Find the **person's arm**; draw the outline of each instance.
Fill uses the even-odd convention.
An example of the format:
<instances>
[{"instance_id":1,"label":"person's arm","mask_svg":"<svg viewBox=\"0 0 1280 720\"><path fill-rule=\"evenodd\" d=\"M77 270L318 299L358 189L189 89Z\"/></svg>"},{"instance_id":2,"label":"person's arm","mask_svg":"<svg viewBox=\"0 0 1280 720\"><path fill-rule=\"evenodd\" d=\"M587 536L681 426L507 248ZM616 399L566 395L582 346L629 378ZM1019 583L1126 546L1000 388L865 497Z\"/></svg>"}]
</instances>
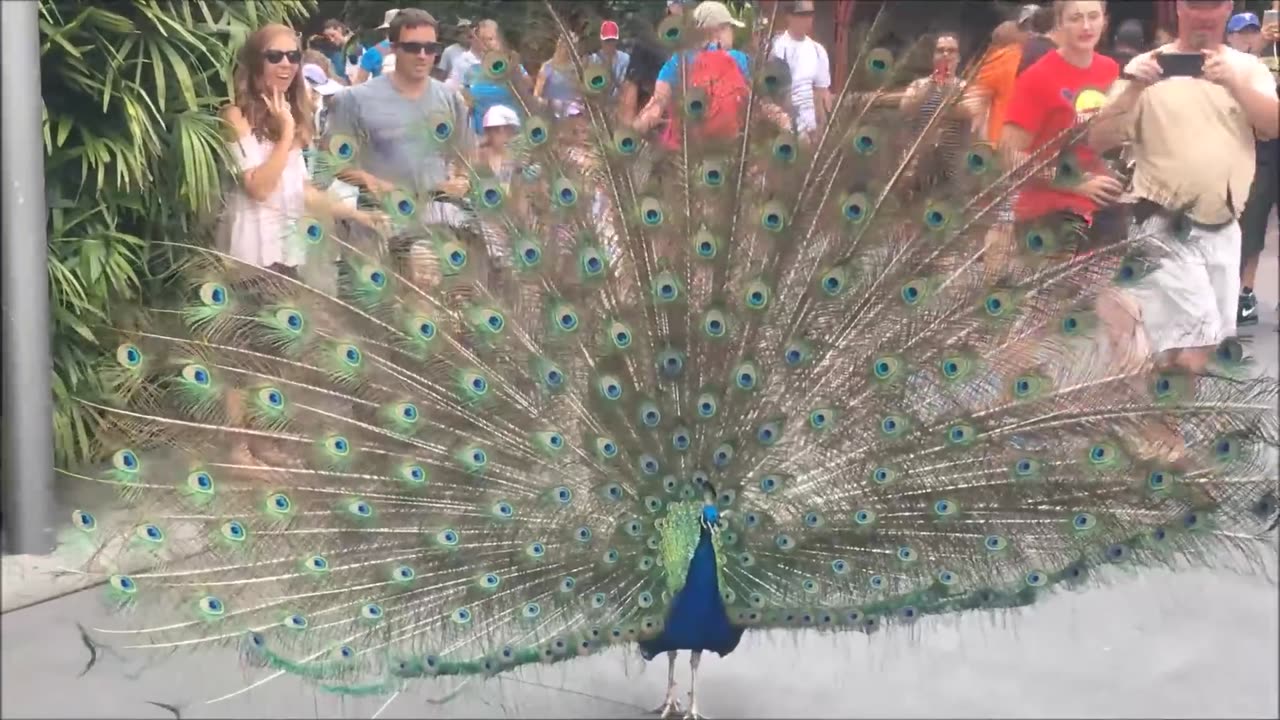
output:
<instances>
[{"instance_id":1,"label":"person's arm","mask_svg":"<svg viewBox=\"0 0 1280 720\"><path fill-rule=\"evenodd\" d=\"M1092 121L1087 139L1090 146L1099 153L1105 153L1133 139L1133 134L1138 118L1138 104L1144 90L1160 79L1162 72L1154 56L1161 51L1159 49L1138 55L1127 63L1123 72L1123 78L1112 84L1107 104L1101 109Z\"/></svg>"},{"instance_id":2,"label":"person's arm","mask_svg":"<svg viewBox=\"0 0 1280 720\"><path fill-rule=\"evenodd\" d=\"M547 77L550 61L546 62L545 61L539 70L533 91L533 97L541 101Z\"/></svg>"},{"instance_id":3,"label":"person's arm","mask_svg":"<svg viewBox=\"0 0 1280 720\"><path fill-rule=\"evenodd\" d=\"M1258 138L1263 141L1280 137L1280 101L1273 78L1265 66L1251 58L1247 66L1233 73L1227 87L1243 109Z\"/></svg>"},{"instance_id":4,"label":"person's arm","mask_svg":"<svg viewBox=\"0 0 1280 720\"><path fill-rule=\"evenodd\" d=\"M1087 138L1088 144L1098 153L1105 153L1132 140L1134 128L1137 120L1137 105L1146 86L1142 83L1122 79L1114 85L1108 103L1100 110L1091 125Z\"/></svg>"},{"instance_id":5,"label":"person's arm","mask_svg":"<svg viewBox=\"0 0 1280 720\"><path fill-rule=\"evenodd\" d=\"M279 185L294 145L295 127L290 115L290 120L283 123L282 134L279 141L275 143L271 152L261 164L251 167L241 167L242 175L242 185L246 194L256 202L265 202ZM228 105L222 112L222 119L228 124L228 135L232 143L239 143L251 135L252 129L238 107Z\"/></svg>"},{"instance_id":6,"label":"person's arm","mask_svg":"<svg viewBox=\"0 0 1280 720\"><path fill-rule=\"evenodd\" d=\"M634 128L639 132L644 133L653 127L660 119L663 111L671 100L673 83L678 79L678 56L674 55L662 65L654 85L654 91L648 103L638 114L633 124Z\"/></svg>"},{"instance_id":7,"label":"person's arm","mask_svg":"<svg viewBox=\"0 0 1280 720\"><path fill-rule=\"evenodd\" d=\"M899 109L908 114L912 114L916 111L916 106L922 102L923 90L925 85L926 79L919 79L911 83L902 94L899 101Z\"/></svg>"},{"instance_id":8,"label":"person's arm","mask_svg":"<svg viewBox=\"0 0 1280 720\"><path fill-rule=\"evenodd\" d=\"M818 128L825 127L832 108L830 61L826 49L815 41L818 52L818 67L813 89L815 108L815 117Z\"/></svg>"},{"instance_id":9,"label":"person's arm","mask_svg":"<svg viewBox=\"0 0 1280 720\"><path fill-rule=\"evenodd\" d=\"M639 90L637 85L632 80L627 80L623 82L620 90L618 112L619 122L625 125L629 125L633 124L636 117Z\"/></svg>"}]
</instances>

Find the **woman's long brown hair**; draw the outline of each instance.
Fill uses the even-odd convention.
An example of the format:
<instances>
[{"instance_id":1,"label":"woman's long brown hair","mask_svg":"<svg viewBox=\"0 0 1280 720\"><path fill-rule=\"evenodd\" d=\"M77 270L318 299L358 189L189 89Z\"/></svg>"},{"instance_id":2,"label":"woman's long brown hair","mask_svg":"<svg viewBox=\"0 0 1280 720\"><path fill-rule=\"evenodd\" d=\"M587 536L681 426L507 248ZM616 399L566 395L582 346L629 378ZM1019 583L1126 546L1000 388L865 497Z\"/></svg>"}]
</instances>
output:
<instances>
[{"instance_id":1,"label":"woman's long brown hair","mask_svg":"<svg viewBox=\"0 0 1280 720\"><path fill-rule=\"evenodd\" d=\"M240 111L257 138L278 142L280 138L280 129L274 121L262 97L267 92L262 80L266 67L265 52L276 37L295 34L291 28L278 24L268 24L250 34L239 53L233 78L234 86L234 104ZM314 134L313 121L313 108L300 63L295 76L286 93L287 98L291 106L298 138L303 145L309 144Z\"/></svg>"}]
</instances>

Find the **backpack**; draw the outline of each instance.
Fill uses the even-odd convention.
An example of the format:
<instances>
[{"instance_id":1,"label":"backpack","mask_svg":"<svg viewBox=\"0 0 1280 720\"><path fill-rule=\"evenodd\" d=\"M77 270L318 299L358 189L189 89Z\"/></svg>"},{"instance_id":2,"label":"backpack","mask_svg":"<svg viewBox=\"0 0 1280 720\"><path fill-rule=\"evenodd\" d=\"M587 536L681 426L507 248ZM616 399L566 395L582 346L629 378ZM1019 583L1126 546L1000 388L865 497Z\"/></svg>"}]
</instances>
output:
<instances>
[{"instance_id":1,"label":"backpack","mask_svg":"<svg viewBox=\"0 0 1280 720\"><path fill-rule=\"evenodd\" d=\"M687 87L704 89L708 102L703 120L692 129L691 136L698 139L728 139L736 137L741 131L742 116L746 100L749 95L749 88L738 63L726 50L709 49L698 52L692 63L687 66ZM680 130L680 111L674 111L662 139L663 144L670 150L679 146Z\"/></svg>"}]
</instances>

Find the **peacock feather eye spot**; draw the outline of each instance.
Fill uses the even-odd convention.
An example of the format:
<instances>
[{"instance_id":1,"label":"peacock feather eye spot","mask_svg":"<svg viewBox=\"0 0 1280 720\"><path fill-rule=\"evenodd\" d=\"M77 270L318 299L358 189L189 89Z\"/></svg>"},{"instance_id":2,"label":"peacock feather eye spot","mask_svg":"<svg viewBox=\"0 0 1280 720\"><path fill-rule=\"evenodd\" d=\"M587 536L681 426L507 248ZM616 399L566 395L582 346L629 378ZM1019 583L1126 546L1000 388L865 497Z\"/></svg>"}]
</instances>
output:
<instances>
[{"instance_id":1,"label":"peacock feather eye spot","mask_svg":"<svg viewBox=\"0 0 1280 720\"><path fill-rule=\"evenodd\" d=\"M915 560L917 556L916 552L910 547L902 546L897 551L897 556L899 560L906 562L910 562Z\"/></svg>"},{"instance_id":2,"label":"peacock feather eye spot","mask_svg":"<svg viewBox=\"0 0 1280 720\"><path fill-rule=\"evenodd\" d=\"M329 564L326 558L317 555L308 559L308 567L313 570L318 571L324 571L329 569Z\"/></svg>"},{"instance_id":3,"label":"peacock feather eye spot","mask_svg":"<svg viewBox=\"0 0 1280 720\"><path fill-rule=\"evenodd\" d=\"M926 223L932 228L936 228L943 224L945 217L943 213L937 210L931 210L926 213L925 218Z\"/></svg>"},{"instance_id":4,"label":"peacock feather eye spot","mask_svg":"<svg viewBox=\"0 0 1280 720\"><path fill-rule=\"evenodd\" d=\"M721 183L723 177L720 171L715 169L712 169L707 171L705 178L708 184L717 185Z\"/></svg>"},{"instance_id":5,"label":"peacock feather eye spot","mask_svg":"<svg viewBox=\"0 0 1280 720\"><path fill-rule=\"evenodd\" d=\"M225 607L221 600L214 596L205 596L198 601L199 608L206 614L215 615L222 615L225 611Z\"/></svg>"},{"instance_id":6,"label":"peacock feather eye spot","mask_svg":"<svg viewBox=\"0 0 1280 720\"><path fill-rule=\"evenodd\" d=\"M540 143L546 140L546 132L544 128L540 127L534 127L530 132L530 138L536 143Z\"/></svg>"},{"instance_id":7,"label":"peacock feather eye spot","mask_svg":"<svg viewBox=\"0 0 1280 720\"><path fill-rule=\"evenodd\" d=\"M590 540L592 536L592 533L590 529L586 527L580 527L576 532L576 538L581 542L586 542Z\"/></svg>"},{"instance_id":8,"label":"peacock feather eye spot","mask_svg":"<svg viewBox=\"0 0 1280 720\"><path fill-rule=\"evenodd\" d=\"M1198 526L1199 522L1199 516L1194 512L1190 512L1183 517L1183 524L1185 528L1192 529Z\"/></svg>"},{"instance_id":9,"label":"peacock feather eye spot","mask_svg":"<svg viewBox=\"0 0 1280 720\"><path fill-rule=\"evenodd\" d=\"M915 302L919 297L919 290L913 286L907 286L902 291L902 297L908 302Z\"/></svg>"},{"instance_id":10,"label":"peacock feather eye spot","mask_svg":"<svg viewBox=\"0 0 1280 720\"><path fill-rule=\"evenodd\" d=\"M352 144L348 142L341 142L337 145L336 152L337 156L341 159L350 159L354 154L354 148Z\"/></svg>"},{"instance_id":11,"label":"peacock feather eye spot","mask_svg":"<svg viewBox=\"0 0 1280 720\"><path fill-rule=\"evenodd\" d=\"M246 530L240 522L232 520L225 523L222 527L222 532L223 536L230 540L235 541L243 540L246 536Z\"/></svg>"},{"instance_id":12,"label":"peacock feather eye spot","mask_svg":"<svg viewBox=\"0 0 1280 720\"><path fill-rule=\"evenodd\" d=\"M1015 387L1016 391L1020 394L1024 394L1030 391L1030 384L1027 380L1023 379L1019 379L1016 383Z\"/></svg>"},{"instance_id":13,"label":"peacock feather eye spot","mask_svg":"<svg viewBox=\"0 0 1280 720\"><path fill-rule=\"evenodd\" d=\"M152 542L161 542L164 538L164 533L159 527L153 524L148 524L140 527L138 532L142 538Z\"/></svg>"},{"instance_id":14,"label":"peacock feather eye spot","mask_svg":"<svg viewBox=\"0 0 1280 720\"><path fill-rule=\"evenodd\" d=\"M416 574L412 567L404 566L398 566L393 572L394 579L403 582L409 581L415 578Z\"/></svg>"},{"instance_id":15,"label":"peacock feather eye spot","mask_svg":"<svg viewBox=\"0 0 1280 720\"><path fill-rule=\"evenodd\" d=\"M227 297L225 289L218 287L214 287L209 294L210 299L214 305L220 305L225 304Z\"/></svg>"},{"instance_id":16,"label":"peacock feather eye spot","mask_svg":"<svg viewBox=\"0 0 1280 720\"><path fill-rule=\"evenodd\" d=\"M88 532L96 529L96 518L89 512L81 510L76 510L72 513L73 523L78 529Z\"/></svg>"},{"instance_id":17,"label":"peacock feather eye spot","mask_svg":"<svg viewBox=\"0 0 1280 720\"><path fill-rule=\"evenodd\" d=\"M764 224L766 228L773 230L781 228L782 224L782 218L780 214L772 212L764 214Z\"/></svg>"},{"instance_id":18,"label":"peacock feather eye spot","mask_svg":"<svg viewBox=\"0 0 1280 720\"><path fill-rule=\"evenodd\" d=\"M565 313L560 316L559 321L561 328L565 330L571 330L577 327L578 322L576 316L570 313Z\"/></svg>"},{"instance_id":19,"label":"peacock feather eye spot","mask_svg":"<svg viewBox=\"0 0 1280 720\"><path fill-rule=\"evenodd\" d=\"M788 349L785 354L785 359L788 364L793 365L798 364L802 359L802 354L800 350L796 349Z\"/></svg>"},{"instance_id":20,"label":"peacock feather eye spot","mask_svg":"<svg viewBox=\"0 0 1280 720\"><path fill-rule=\"evenodd\" d=\"M1157 470L1151 472L1148 477L1148 484L1151 489L1156 490L1164 489L1167 485L1167 476L1165 472Z\"/></svg>"},{"instance_id":21,"label":"peacock feather eye spot","mask_svg":"<svg viewBox=\"0 0 1280 720\"><path fill-rule=\"evenodd\" d=\"M456 268L462 266L466 260L466 254L460 250L452 250L448 255L448 260L451 266Z\"/></svg>"},{"instance_id":22,"label":"peacock feather eye spot","mask_svg":"<svg viewBox=\"0 0 1280 720\"><path fill-rule=\"evenodd\" d=\"M763 305L765 300L765 296L762 292L757 290L750 293L748 299L749 304L755 307Z\"/></svg>"},{"instance_id":23,"label":"peacock feather eye spot","mask_svg":"<svg viewBox=\"0 0 1280 720\"><path fill-rule=\"evenodd\" d=\"M897 421L891 417L889 418L885 418L882 422L882 428L885 432L890 433L894 432L898 429Z\"/></svg>"},{"instance_id":24,"label":"peacock feather eye spot","mask_svg":"<svg viewBox=\"0 0 1280 720\"><path fill-rule=\"evenodd\" d=\"M1003 537L996 535L989 535L984 540L984 547L990 551L995 551L1003 549L1007 545L1007 541Z\"/></svg>"},{"instance_id":25,"label":"peacock feather eye spot","mask_svg":"<svg viewBox=\"0 0 1280 720\"><path fill-rule=\"evenodd\" d=\"M986 309L989 314L998 314L1003 308L1003 303L999 297L991 297L986 300L985 305Z\"/></svg>"},{"instance_id":26,"label":"peacock feather eye spot","mask_svg":"<svg viewBox=\"0 0 1280 720\"><path fill-rule=\"evenodd\" d=\"M376 270L371 272L368 278L372 285L379 288L385 286L386 282L386 275L382 271Z\"/></svg>"},{"instance_id":27,"label":"peacock feather eye spot","mask_svg":"<svg viewBox=\"0 0 1280 720\"><path fill-rule=\"evenodd\" d=\"M344 354L346 361L350 364L354 365L359 363L361 358L360 352L355 347L348 347Z\"/></svg>"},{"instance_id":28,"label":"peacock feather eye spot","mask_svg":"<svg viewBox=\"0 0 1280 720\"><path fill-rule=\"evenodd\" d=\"M1152 531L1151 536L1157 542L1165 540L1167 536L1167 532L1164 528L1158 527Z\"/></svg>"},{"instance_id":29,"label":"peacock feather eye spot","mask_svg":"<svg viewBox=\"0 0 1280 720\"><path fill-rule=\"evenodd\" d=\"M665 283L660 286L659 291L660 296L665 299L670 299L675 297L675 286L669 283Z\"/></svg>"},{"instance_id":30,"label":"peacock feather eye spot","mask_svg":"<svg viewBox=\"0 0 1280 720\"><path fill-rule=\"evenodd\" d=\"M268 503L270 508L278 512L287 512L291 507L291 501L285 494L277 493L270 497Z\"/></svg>"},{"instance_id":31,"label":"peacock feather eye spot","mask_svg":"<svg viewBox=\"0 0 1280 720\"><path fill-rule=\"evenodd\" d=\"M885 584L885 580L883 576L877 574L870 577L868 581L869 586L874 590L878 590L883 588Z\"/></svg>"},{"instance_id":32,"label":"peacock feather eye spot","mask_svg":"<svg viewBox=\"0 0 1280 720\"><path fill-rule=\"evenodd\" d=\"M1073 517L1073 527L1079 530L1085 530L1094 527L1096 520L1090 513L1079 513Z\"/></svg>"},{"instance_id":33,"label":"peacock feather eye spot","mask_svg":"<svg viewBox=\"0 0 1280 720\"><path fill-rule=\"evenodd\" d=\"M875 147L875 142L874 138L867 134L860 134L855 138L854 143L855 149L859 152L865 154L871 152Z\"/></svg>"},{"instance_id":34,"label":"peacock feather eye spot","mask_svg":"<svg viewBox=\"0 0 1280 720\"><path fill-rule=\"evenodd\" d=\"M540 258L540 254L539 250L533 247L528 247L523 252L523 257L526 263L531 264L535 264Z\"/></svg>"}]
</instances>

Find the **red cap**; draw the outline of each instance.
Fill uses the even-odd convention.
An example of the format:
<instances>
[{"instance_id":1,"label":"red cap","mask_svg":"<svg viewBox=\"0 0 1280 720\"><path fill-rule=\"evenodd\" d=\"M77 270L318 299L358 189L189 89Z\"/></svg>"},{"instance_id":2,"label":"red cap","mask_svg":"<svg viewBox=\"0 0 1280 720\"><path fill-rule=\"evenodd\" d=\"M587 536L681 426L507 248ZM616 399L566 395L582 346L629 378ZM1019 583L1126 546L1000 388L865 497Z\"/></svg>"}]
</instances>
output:
<instances>
[{"instance_id":1,"label":"red cap","mask_svg":"<svg viewBox=\"0 0 1280 720\"><path fill-rule=\"evenodd\" d=\"M617 40L620 36L620 32L618 24L613 21L604 21L601 26L600 33L600 40Z\"/></svg>"}]
</instances>

